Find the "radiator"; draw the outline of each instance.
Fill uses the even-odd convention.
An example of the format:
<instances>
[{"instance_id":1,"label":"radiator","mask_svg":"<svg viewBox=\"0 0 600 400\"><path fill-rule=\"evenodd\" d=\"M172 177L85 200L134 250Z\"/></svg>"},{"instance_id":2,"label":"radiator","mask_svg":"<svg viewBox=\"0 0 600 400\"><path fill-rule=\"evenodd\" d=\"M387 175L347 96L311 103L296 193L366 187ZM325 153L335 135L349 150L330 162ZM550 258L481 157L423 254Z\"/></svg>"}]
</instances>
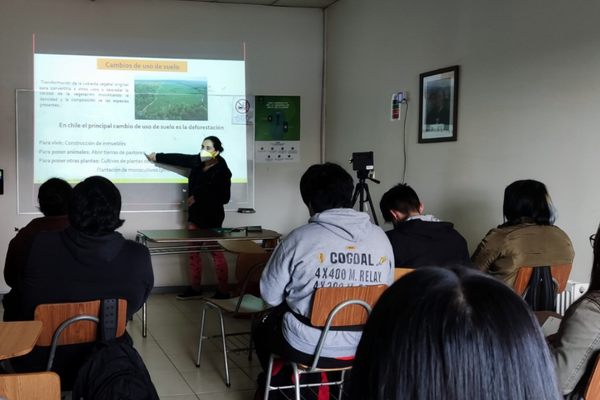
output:
<instances>
[{"instance_id":1,"label":"radiator","mask_svg":"<svg viewBox=\"0 0 600 400\"><path fill-rule=\"evenodd\" d=\"M569 280L567 283L565 291L557 295L556 302L556 312L562 315L564 315L569 306L579 298L587 291L589 287L589 283L574 282Z\"/></svg>"}]
</instances>

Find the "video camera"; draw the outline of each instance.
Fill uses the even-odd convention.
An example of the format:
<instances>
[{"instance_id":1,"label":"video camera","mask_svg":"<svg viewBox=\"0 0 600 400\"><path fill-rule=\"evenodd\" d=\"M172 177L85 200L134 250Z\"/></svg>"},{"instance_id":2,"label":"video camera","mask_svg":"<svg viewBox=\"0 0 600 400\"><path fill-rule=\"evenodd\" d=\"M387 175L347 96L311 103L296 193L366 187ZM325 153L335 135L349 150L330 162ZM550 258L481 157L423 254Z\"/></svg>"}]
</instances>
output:
<instances>
[{"instance_id":1,"label":"video camera","mask_svg":"<svg viewBox=\"0 0 600 400\"><path fill-rule=\"evenodd\" d=\"M372 150L371 152L356 152L352 153L352 159L348 161L353 165L353 170L357 172L357 176L360 181L356 184L352 200L352 206L354 207L358 199L360 199L359 206L360 211L364 211L364 203L368 202L369 203L374 223L378 226L378 222L374 207L367 183L366 182L367 179L379 185L380 181L374 179L374 158Z\"/></svg>"},{"instance_id":2,"label":"video camera","mask_svg":"<svg viewBox=\"0 0 600 400\"><path fill-rule=\"evenodd\" d=\"M370 171L374 170L374 158L372 150L371 152L356 152L352 153L352 158L349 162L353 164L353 171Z\"/></svg>"}]
</instances>

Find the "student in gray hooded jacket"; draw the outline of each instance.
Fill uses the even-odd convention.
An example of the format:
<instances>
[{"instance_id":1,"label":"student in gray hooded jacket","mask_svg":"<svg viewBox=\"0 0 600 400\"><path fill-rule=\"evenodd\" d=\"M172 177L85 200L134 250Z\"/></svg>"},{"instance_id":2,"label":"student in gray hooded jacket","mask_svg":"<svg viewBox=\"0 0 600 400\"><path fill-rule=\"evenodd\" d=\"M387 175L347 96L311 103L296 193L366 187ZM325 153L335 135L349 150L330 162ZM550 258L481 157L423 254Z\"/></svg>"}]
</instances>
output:
<instances>
[{"instance_id":1,"label":"student in gray hooded jacket","mask_svg":"<svg viewBox=\"0 0 600 400\"><path fill-rule=\"evenodd\" d=\"M256 351L262 366L266 371L270 352L287 359L305 364L310 364L321 331L306 324L305 317L310 318L311 302L315 289L323 287L358 286L385 284L390 286L393 282L394 259L392 247L383 230L370 222L368 214L353 210L351 201L354 185L352 176L337 164L312 165L300 180L300 192L311 216L309 223L294 230L278 245L264 271L260 283L261 295L265 301L276 308L268 317L253 326ZM362 332L330 331L323 350L320 366L326 368L347 364L354 356Z\"/></svg>"}]
</instances>

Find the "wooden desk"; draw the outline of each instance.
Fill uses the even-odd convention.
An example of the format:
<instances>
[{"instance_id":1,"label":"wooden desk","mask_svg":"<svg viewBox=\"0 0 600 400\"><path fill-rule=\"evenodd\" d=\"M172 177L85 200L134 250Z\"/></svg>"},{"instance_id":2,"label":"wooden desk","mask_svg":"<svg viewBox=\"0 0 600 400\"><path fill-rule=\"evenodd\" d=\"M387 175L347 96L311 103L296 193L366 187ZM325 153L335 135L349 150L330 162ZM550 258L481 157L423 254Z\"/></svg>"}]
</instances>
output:
<instances>
[{"instance_id":1,"label":"wooden desk","mask_svg":"<svg viewBox=\"0 0 600 400\"><path fill-rule=\"evenodd\" d=\"M224 251L223 247L218 242L224 240L231 241L261 241L263 249L273 250L282 234L269 230L265 230L253 232L241 229L223 232L210 229L177 229L175 230L152 230L138 231L138 232L135 240L149 247L151 255L167 255L200 252L205 252ZM167 243L169 246L162 246Z\"/></svg>"},{"instance_id":2,"label":"wooden desk","mask_svg":"<svg viewBox=\"0 0 600 400\"><path fill-rule=\"evenodd\" d=\"M551 311L534 311L534 313L541 327L549 317L554 317L560 319L564 318L563 317L563 316L555 312Z\"/></svg>"},{"instance_id":3,"label":"wooden desk","mask_svg":"<svg viewBox=\"0 0 600 400\"><path fill-rule=\"evenodd\" d=\"M218 241L219 245L226 251L234 254L249 253L254 254L267 253L267 250L254 242L249 240L231 240L225 239Z\"/></svg>"},{"instance_id":4,"label":"wooden desk","mask_svg":"<svg viewBox=\"0 0 600 400\"><path fill-rule=\"evenodd\" d=\"M272 230L248 231L242 228L230 230L195 229L151 230L137 231L136 241L148 247L151 256L180 254L200 252L219 252L232 250L238 254L240 249L253 249L249 252L269 251L274 249L282 235ZM145 302L142 308L142 336L147 337L147 306ZM255 242L261 242L261 245L247 243L250 241ZM238 245L233 243L239 241Z\"/></svg>"},{"instance_id":5,"label":"wooden desk","mask_svg":"<svg viewBox=\"0 0 600 400\"><path fill-rule=\"evenodd\" d=\"M18 322L0 322L0 360L24 355L28 353L33 349L42 330L42 321L20 321Z\"/></svg>"}]
</instances>

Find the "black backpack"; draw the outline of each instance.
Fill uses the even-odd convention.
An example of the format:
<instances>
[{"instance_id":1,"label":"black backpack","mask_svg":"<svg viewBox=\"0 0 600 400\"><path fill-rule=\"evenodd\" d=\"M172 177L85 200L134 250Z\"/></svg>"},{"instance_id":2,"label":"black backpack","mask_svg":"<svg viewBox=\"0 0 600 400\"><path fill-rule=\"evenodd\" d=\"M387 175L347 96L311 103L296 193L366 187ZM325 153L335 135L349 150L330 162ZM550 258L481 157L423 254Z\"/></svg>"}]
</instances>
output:
<instances>
[{"instance_id":1,"label":"black backpack","mask_svg":"<svg viewBox=\"0 0 600 400\"><path fill-rule=\"evenodd\" d=\"M145 365L139 354L133 347L133 342L130 336L126 333L120 338L116 338L117 322L117 300L102 300L100 323L99 325L101 340L94 348L91 355L84 361L77 375L72 394L72 400L160 400L158 395Z\"/></svg>"},{"instance_id":2,"label":"black backpack","mask_svg":"<svg viewBox=\"0 0 600 400\"><path fill-rule=\"evenodd\" d=\"M551 269L548 265L541 267L534 267L529 283L529 284L523 297L528 305L532 308L533 311L555 311L556 307L556 295L555 286L557 285L551 274Z\"/></svg>"}]
</instances>

